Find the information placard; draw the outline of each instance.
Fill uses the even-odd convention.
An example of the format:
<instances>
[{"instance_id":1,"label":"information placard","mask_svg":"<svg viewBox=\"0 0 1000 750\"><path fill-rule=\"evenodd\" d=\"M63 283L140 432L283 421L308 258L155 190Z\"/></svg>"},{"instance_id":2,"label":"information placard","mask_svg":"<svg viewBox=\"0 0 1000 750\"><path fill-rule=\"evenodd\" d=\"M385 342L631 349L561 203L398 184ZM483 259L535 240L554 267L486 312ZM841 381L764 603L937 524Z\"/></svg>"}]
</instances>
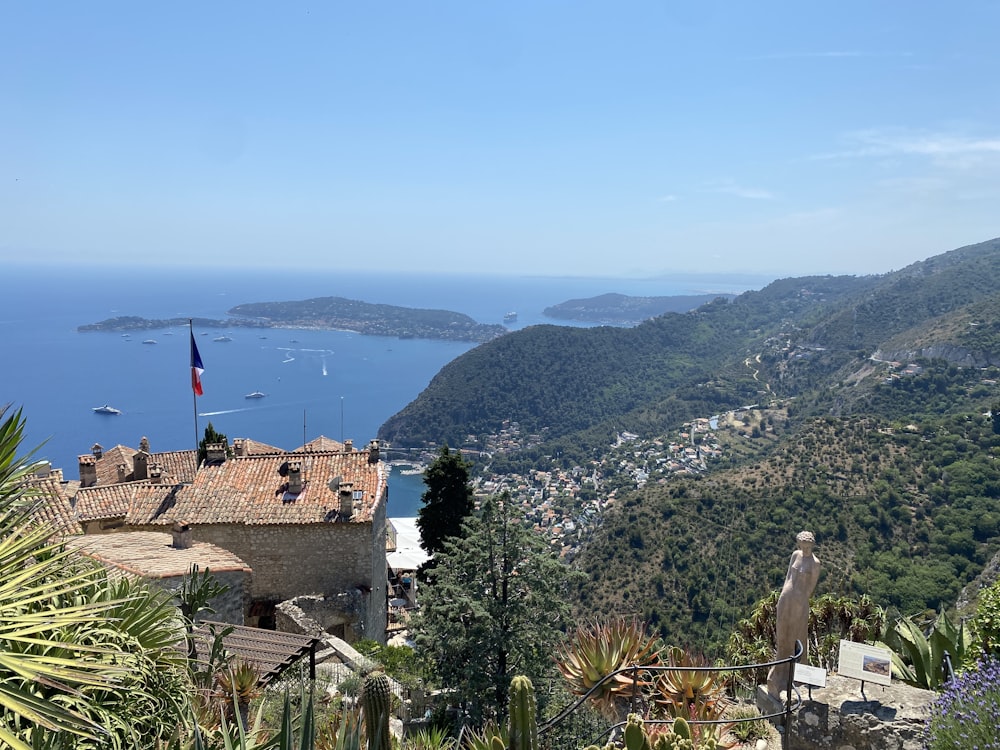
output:
<instances>
[{"instance_id":1,"label":"information placard","mask_svg":"<svg viewBox=\"0 0 1000 750\"><path fill-rule=\"evenodd\" d=\"M891 685L891 652L887 649L849 641L841 639L839 654L839 674L848 677L883 685Z\"/></svg>"},{"instance_id":2,"label":"information placard","mask_svg":"<svg viewBox=\"0 0 1000 750\"><path fill-rule=\"evenodd\" d=\"M827 671L820 667L816 667L799 663L794 664L794 681L814 687L825 687L826 683Z\"/></svg>"}]
</instances>

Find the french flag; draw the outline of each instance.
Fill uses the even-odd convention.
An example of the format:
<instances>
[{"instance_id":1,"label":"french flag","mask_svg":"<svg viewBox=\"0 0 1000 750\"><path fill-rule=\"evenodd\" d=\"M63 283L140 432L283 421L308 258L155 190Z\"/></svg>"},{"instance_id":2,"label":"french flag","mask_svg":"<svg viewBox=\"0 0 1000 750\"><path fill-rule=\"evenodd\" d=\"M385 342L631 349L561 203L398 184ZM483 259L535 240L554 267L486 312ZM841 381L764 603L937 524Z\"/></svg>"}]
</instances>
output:
<instances>
[{"instance_id":1,"label":"french flag","mask_svg":"<svg viewBox=\"0 0 1000 750\"><path fill-rule=\"evenodd\" d=\"M191 363L191 381L194 394L199 396L204 394L201 381L201 376L204 371L203 365L192 331L190 335Z\"/></svg>"}]
</instances>

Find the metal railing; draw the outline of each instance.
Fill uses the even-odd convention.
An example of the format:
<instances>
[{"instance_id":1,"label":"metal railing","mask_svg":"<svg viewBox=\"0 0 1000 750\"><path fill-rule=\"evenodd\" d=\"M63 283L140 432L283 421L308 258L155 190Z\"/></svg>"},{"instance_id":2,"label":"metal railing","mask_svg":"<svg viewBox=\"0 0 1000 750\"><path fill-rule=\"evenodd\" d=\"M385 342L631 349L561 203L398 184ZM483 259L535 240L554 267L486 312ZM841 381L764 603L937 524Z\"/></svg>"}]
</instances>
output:
<instances>
[{"instance_id":1,"label":"metal railing","mask_svg":"<svg viewBox=\"0 0 1000 750\"><path fill-rule=\"evenodd\" d=\"M783 710L752 717L708 720L704 719L686 719L691 725L728 725L765 719L781 719L783 728L782 737L782 747L787 750L792 715L802 706L801 696L794 685L794 665L803 654L803 644L797 640L795 653L788 657L765 663L734 666L628 666L606 675L586 693L562 709L554 716L538 727L540 741L571 715L584 706L592 695L600 690L606 683L620 675L631 675L632 689L629 706L629 713L638 713L641 695L639 674L653 672L723 672L728 673L758 670L788 664L786 697ZM622 729L628 723L623 721L608 727L585 745L592 745ZM674 718L664 719L643 719L646 724L671 724Z\"/></svg>"}]
</instances>

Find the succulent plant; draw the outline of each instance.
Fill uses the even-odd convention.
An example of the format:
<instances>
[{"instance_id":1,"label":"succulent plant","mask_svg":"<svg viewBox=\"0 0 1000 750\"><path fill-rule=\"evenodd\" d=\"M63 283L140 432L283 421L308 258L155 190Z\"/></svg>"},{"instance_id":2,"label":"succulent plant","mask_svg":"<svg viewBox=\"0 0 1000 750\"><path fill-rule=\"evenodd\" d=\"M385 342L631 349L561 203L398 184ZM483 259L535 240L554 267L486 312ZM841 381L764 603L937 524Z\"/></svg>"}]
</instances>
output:
<instances>
[{"instance_id":1,"label":"succulent plant","mask_svg":"<svg viewBox=\"0 0 1000 750\"><path fill-rule=\"evenodd\" d=\"M511 750L537 750L538 746L537 711L533 686L529 678L520 674L512 679L509 690L509 738L507 747Z\"/></svg>"},{"instance_id":2,"label":"succulent plant","mask_svg":"<svg viewBox=\"0 0 1000 750\"><path fill-rule=\"evenodd\" d=\"M600 687L590 698L600 709L614 714L620 700L631 695L633 688L633 676L621 673L603 682L607 676L625 667L654 665L658 663L656 640L646 632L645 625L635 619L621 617L602 623L595 622L578 627L568 643L557 651L557 666L565 679L571 692L582 697L600 683Z\"/></svg>"},{"instance_id":3,"label":"succulent plant","mask_svg":"<svg viewBox=\"0 0 1000 750\"><path fill-rule=\"evenodd\" d=\"M711 663L703 657L697 656L677 647L670 647L667 652L667 663L669 667L683 667L684 669L668 669L659 673L653 683L655 701L669 716L702 720L717 720L725 708L725 682L719 671L690 669L696 667L712 667Z\"/></svg>"},{"instance_id":4,"label":"succulent plant","mask_svg":"<svg viewBox=\"0 0 1000 750\"><path fill-rule=\"evenodd\" d=\"M391 689L388 677L383 672L372 672L364 680L361 696L367 742L367 750L391 750L389 727L391 696Z\"/></svg>"}]
</instances>

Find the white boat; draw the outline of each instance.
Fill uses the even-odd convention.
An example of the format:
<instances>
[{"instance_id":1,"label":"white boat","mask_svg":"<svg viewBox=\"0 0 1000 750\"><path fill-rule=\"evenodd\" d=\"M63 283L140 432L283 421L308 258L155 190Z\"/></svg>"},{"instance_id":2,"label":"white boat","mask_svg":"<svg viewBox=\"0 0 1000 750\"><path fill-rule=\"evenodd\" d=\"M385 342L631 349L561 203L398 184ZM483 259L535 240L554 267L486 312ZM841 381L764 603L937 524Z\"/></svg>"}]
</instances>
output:
<instances>
[{"instance_id":1,"label":"white boat","mask_svg":"<svg viewBox=\"0 0 1000 750\"><path fill-rule=\"evenodd\" d=\"M156 340L152 339L148 339L141 342L144 344L156 344L157 342Z\"/></svg>"},{"instance_id":2,"label":"white boat","mask_svg":"<svg viewBox=\"0 0 1000 750\"><path fill-rule=\"evenodd\" d=\"M268 394L258 391L253 392L245 395L245 399L258 399L263 398Z\"/></svg>"},{"instance_id":3,"label":"white boat","mask_svg":"<svg viewBox=\"0 0 1000 750\"><path fill-rule=\"evenodd\" d=\"M233 340L229 337L227 336L221 336L214 338L213 341L218 342L229 342Z\"/></svg>"},{"instance_id":4,"label":"white boat","mask_svg":"<svg viewBox=\"0 0 1000 750\"><path fill-rule=\"evenodd\" d=\"M93 407L92 409L95 413L113 415L119 415L122 413L121 410L112 407L106 404L98 407Z\"/></svg>"}]
</instances>

